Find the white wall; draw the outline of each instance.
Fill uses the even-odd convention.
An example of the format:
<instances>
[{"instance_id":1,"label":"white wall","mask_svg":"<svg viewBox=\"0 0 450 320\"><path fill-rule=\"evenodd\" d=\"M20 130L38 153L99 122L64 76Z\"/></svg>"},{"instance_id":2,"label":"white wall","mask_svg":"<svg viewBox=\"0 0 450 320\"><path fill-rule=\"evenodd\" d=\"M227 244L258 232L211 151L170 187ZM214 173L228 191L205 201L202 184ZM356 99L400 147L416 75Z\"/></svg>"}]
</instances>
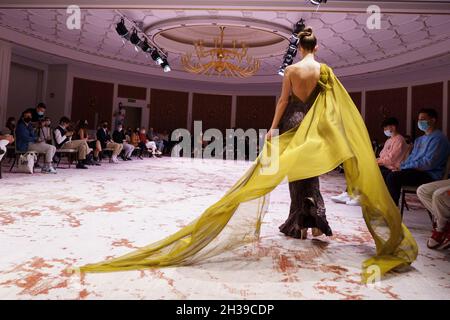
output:
<instances>
[{"instance_id":1,"label":"white wall","mask_svg":"<svg viewBox=\"0 0 450 320\"><path fill-rule=\"evenodd\" d=\"M43 89L44 75L42 70L37 69L19 64L13 63L11 64L9 84L8 97L7 117L13 116L19 118L21 113L27 108L34 108L38 102L43 101Z\"/></svg>"}]
</instances>

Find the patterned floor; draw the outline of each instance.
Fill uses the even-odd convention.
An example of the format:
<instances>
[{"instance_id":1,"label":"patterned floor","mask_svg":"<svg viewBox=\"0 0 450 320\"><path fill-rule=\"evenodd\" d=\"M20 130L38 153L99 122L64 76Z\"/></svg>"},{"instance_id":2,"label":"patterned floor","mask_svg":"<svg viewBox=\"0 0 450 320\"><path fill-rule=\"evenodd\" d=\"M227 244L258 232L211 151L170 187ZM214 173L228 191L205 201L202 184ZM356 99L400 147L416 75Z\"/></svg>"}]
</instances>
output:
<instances>
[{"instance_id":1,"label":"patterned floor","mask_svg":"<svg viewBox=\"0 0 450 320\"><path fill-rule=\"evenodd\" d=\"M420 251L418 259L408 271L394 274L374 286L366 286L359 283L360 263L374 253L374 245L362 219L360 208L334 204L328 198L343 189L344 181L341 175L333 173L321 177L321 187L327 206L327 212L334 234L333 238L318 240L300 240L287 238L278 232L278 227L287 216L289 196L286 184L281 185L272 193L270 208L262 228L262 237L258 243L243 247L197 266L102 274L70 275L64 271L66 267L88 263L125 253L166 236L189 222L221 196L245 170L249 163L213 160L163 158L139 160L115 165L107 164L87 170L59 169L58 175L45 175L5 174L0 183L0 299L450 299L450 251L440 252L427 249L425 244L430 231L430 223L426 213L414 197L410 197L411 211L405 213L405 222L419 243Z\"/></svg>"}]
</instances>

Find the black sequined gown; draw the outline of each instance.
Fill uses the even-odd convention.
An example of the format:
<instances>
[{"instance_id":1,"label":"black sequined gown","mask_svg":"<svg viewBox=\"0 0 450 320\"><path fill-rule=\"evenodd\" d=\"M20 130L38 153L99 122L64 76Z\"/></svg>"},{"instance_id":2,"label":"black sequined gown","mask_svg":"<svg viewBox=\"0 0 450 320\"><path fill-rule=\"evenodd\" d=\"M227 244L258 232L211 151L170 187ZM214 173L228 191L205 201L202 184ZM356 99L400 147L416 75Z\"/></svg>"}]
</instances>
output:
<instances>
[{"instance_id":1,"label":"black sequined gown","mask_svg":"<svg viewBox=\"0 0 450 320\"><path fill-rule=\"evenodd\" d=\"M332 232L330 227L326 218L324 201L320 192L319 177L295 181L289 183L289 187L291 202L289 216L287 220L279 227L280 231L286 235L296 238L301 238L301 229L306 228L319 228L326 236L331 236ZM281 134L294 127L298 126L306 113L315 101L320 90L318 85L306 103L305 103L293 94L291 96L287 107L280 121L279 130Z\"/></svg>"}]
</instances>

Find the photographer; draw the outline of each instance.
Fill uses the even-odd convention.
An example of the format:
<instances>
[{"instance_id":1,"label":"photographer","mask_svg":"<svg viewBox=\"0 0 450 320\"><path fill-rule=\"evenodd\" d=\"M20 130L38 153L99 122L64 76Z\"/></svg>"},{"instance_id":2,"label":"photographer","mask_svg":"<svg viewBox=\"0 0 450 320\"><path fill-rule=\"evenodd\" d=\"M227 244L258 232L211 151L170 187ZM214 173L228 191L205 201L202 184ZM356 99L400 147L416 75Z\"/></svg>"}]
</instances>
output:
<instances>
[{"instance_id":1,"label":"photographer","mask_svg":"<svg viewBox=\"0 0 450 320\"><path fill-rule=\"evenodd\" d=\"M75 131L70 126L70 119L66 117L62 117L59 122L59 126L53 131L55 142L57 149L76 149L78 154L78 163L76 167L78 169L85 169L89 168L85 165L87 155L91 150L87 144L86 140L72 140L72 137Z\"/></svg>"},{"instance_id":2,"label":"photographer","mask_svg":"<svg viewBox=\"0 0 450 320\"><path fill-rule=\"evenodd\" d=\"M56 171L53 167L51 163L56 151L55 146L47 144L43 142L36 136L35 131L32 125L32 117L33 109L27 109L22 113L21 118L17 125L16 130L16 149L23 152L32 151L39 153L45 154L45 163L42 169L42 173L56 173Z\"/></svg>"}]
</instances>

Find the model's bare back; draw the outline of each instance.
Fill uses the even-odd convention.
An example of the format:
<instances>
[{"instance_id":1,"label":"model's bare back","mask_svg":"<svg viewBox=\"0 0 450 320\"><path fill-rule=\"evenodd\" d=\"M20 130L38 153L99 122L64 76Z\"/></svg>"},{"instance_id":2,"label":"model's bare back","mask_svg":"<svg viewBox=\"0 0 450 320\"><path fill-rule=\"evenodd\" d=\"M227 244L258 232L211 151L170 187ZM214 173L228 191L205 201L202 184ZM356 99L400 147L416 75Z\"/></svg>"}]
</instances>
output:
<instances>
[{"instance_id":1,"label":"model's bare back","mask_svg":"<svg viewBox=\"0 0 450 320\"><path fill-rule=\"evenodd\" d=\"M291 85L291 90L293 94L299 98L304 102L308 99L316 87L318 82L320 78L320 63L312 59L302 60L295 64L291 65L289 74Z\"/></svg>"}]
</instances>

